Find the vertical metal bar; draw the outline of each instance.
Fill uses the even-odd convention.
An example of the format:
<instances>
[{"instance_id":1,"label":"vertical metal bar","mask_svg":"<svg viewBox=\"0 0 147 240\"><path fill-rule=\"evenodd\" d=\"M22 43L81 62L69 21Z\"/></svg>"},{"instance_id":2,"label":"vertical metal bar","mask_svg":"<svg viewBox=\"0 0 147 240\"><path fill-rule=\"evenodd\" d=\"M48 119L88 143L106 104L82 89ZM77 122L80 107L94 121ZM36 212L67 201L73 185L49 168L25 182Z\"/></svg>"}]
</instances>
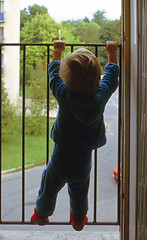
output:
<instances>
[{"instance_id":1,"label":"vertical metal bar","mask_svg":"<svg viewBox=\"0 0 147 240\"><path fill-rule=\"evenodd\" d=\"M94 152L94 218L93 223L96 223L97 221L97 149L95 149Z\"/></svg>"},{"instance_id":2,"label":"vertical metal bar","mask_svg":"<svg viewBox=\"0 0 147 240\"><path fill-rule=\"evenodd\" d=\"M122 182L123 184L123 188L122 190L124 198L123 199L123 215L122 230L124 239L129 239L129 229L130 225L129 222L129 191L130 183L129 179L130 167L130 78L131 70L130 66L131 62L130 59L131 53L130 55L131 32L130 34L131 26L131 19L130 15L131 11L131 6L130 1L127 0L123 0L123 13L122 17L123 17L122 21L123 27L124 32L122 33L123 39L122 38L123 50L123 63L124 87L124 104L125 108L124 115L124 155L123 168L123 172L122 174L123 178Z\"/></svg>"},{"instance_id":3,"label":"vertical metal bar","mask_svg":"<svg viewBox=\"0 0 147 240\"><path fill-rule=\"evenodd\" d=\"M22 121L22 222L26 221L25 220L25 69L26 53L26 45L24 45L23 48L23 88L22 105L22 114L23 112Z\"/></svg>"},{"instance_id":4,"label":"vertical metal bar","mask_svg":"<svg viewBox=\"0 0 147 240\"><path fill-rule=\"evenodd\" d=\"M2 184L1 170L2 172L1 164L2 166L1 160L2 162L1 153L1 148L2 132L2 123L1 125L2 121L2 117L1 113L2 107L2 70L1 72L2 68L2 46L0 46L0 223L1 221L1 200L2 192L1 194L2 188L1 186Z\"/></svg>"},{"instance_id":5,"label":"vertical metal bar","mask_svg":"<svg viewBox=\"0 0 147 240\"><path fill-rule=\"evenodd\" d=\"M98 222L97 221L97 149L95 149L94 152L94 223ZM98 50L96 45L95 48L95 56L98 57Z\"/></svg>"},{"instance_id":6,"label":"vertical metal bar","mask_svg":"<svg viewBox=\"0 0 147 240\"><path fill-rule=\"evenodd\" d=\"M98 49L96 45L95 48L95 56L98 57Z\"/></svg>"},{"instance_id":7,"label":"vertical metal bar","mask_svg":"<svg viewBox=\"0 0 147 240\"><path fill-rule=\"evenodd\" d=\"M120 171L121 163L120 165L121 159L121 137L122 121L122 116L121 111L122 113L121 108L122 104L121 103L122 97L121 92L122 94L121 86L122 88L121 75L121 45L119 48L119 64L120 68L119 85L119 90L117 91L119 91L118 95L119 93L118 100L118 107L119 105L118 112L118 184L117 193L118 191L117 200L117 220L120 225L120 180L121 176Z\"/></svg>"},{"instance_id":8,"label":"vertical metal bar","mask_svg":"<svg viewBox=\"0 0 147 240\"><path fill-rule=\"evenodd\" d=\"M47 147L46 152L46 164L48 163L49 159L49 80L48 69L49 59L49 55L50 49L48 45L47 47L47 142L46 149Z\"/></svg>"},{"instance_id":9,"label":"vertical metal bar","mask_svg":"<svg viewBox=\"0 0 147 240\"><path fill-rule=\"evenodd\" d=\"M73 51L73 45L71 45L71 54Z\"/></svg>"}]
</instances>

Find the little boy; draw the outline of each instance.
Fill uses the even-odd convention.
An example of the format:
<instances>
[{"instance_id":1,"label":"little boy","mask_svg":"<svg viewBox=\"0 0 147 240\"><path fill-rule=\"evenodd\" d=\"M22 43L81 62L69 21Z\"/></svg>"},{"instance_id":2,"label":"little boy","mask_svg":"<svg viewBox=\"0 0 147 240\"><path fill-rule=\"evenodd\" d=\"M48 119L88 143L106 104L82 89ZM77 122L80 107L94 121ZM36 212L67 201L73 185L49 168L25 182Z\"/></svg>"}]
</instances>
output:
<instances>
[{"instance_id":1,"label":"little boy","mask_svg":"<svg viewBox=\"0 0 147 240\"><path fill-rule=\"evenodd\" d=\"M61 55L65 48L65 41L53 41L54 49L53 60L49 65L50 87L53 94L57 100L59 105L58 113L54 124L51 131L51 137L55 143L52 155L50 160L42 175L41 185L36 202L36 207L34 213L31 218L31 222L35 224L43 225L49 222L48 216L52 215L54 211L57 195L63 186L67 183L70 200L70 218L73 228L78 231L82 230L88 219L86 215L88 210L88 194L91 164L91 154L93 149L101 147L106 143L105 128L103 117L105 106L112 93L117 89L118 83L119 66L117 64L117 58L116 53L118 48L117 43L111 42L107 42L105 48L108 53L108 63L105 68L105 72L101 82L100 80L101 72L101 68L98 60L93 53L85 49L79 49L65 57L61 64Z\"/></svg>"}]
</instances>

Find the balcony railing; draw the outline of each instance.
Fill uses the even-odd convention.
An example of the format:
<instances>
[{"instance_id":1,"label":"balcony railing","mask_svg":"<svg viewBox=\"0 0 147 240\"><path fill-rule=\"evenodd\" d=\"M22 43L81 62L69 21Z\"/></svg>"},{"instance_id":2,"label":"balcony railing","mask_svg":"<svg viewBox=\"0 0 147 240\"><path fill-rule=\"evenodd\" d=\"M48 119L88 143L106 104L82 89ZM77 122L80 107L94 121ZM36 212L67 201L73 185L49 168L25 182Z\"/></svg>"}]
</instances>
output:
<instances>
[{"instance_id":1,"label":"balcony railing","mask_svg":"<svg viewBox=\"0 0 147 240\"><path fill-rule=\"evenodd\" d=\"M4 13L1 12L0 15L0 22L4 22Z\"/></svg>"},{"instance_id":2,"label":"balcony railing","mask_svg":"<svg viewBox=\"0 0 147 240\"><path fill-rule=\"evenodd\" d=\"M22 204L21 202L22 208L22 214L21 221L3 221L2 216L1 201L2 197L1 193L2 189L1 187L2 183L2 168L1 164L2 158L1 159L2 150L1 146L2 134L1 127L2 129L1 122L2 118L1 111L1 104L0 107L0 224L31 224L30 222L25 220L25 128L26 106L26 93L25 89L26 67L26 48L32 46L42 47L42 46L46 47L47 57L47 65L50 61L50 53L52 44L36 44L16 43L10 44L12 43L5 43L0 45L0 56L2 56L2 47L15 47L17 46L21 48L23 52L23 80L22 103ZM93 193L94 191L93 202L93 221L88 221L88 225L120 225L120 170L121 160L120 162L121 157L122 135L123 130L122 127L122 123L123 119L122 114L122 82L120 77L119 79L118 102L118 158L117 163L118 161L118 171L117 194L117 220L112 222L106 221L101 222L97 220L98 188L98 160L97 149L94 150L94 188ZM47 89L47 112L46 119L47 117L46 125L47 123L46 140L46 163L49 159L49 78L48 73L46 73ZM92 47L97 57L99 56L99 49L104 48L105 44L90 44L66 44L66 46L70 47L72 53L75 47ZM0 100L1 96L2 70L2 57L0 57ZM51 222L50 220L49 225L70 225L70 222ZM119 64L121 68L121 47L119 44ZM121 77L121 72L120 75Z\"/></svg>"}]
</instances>

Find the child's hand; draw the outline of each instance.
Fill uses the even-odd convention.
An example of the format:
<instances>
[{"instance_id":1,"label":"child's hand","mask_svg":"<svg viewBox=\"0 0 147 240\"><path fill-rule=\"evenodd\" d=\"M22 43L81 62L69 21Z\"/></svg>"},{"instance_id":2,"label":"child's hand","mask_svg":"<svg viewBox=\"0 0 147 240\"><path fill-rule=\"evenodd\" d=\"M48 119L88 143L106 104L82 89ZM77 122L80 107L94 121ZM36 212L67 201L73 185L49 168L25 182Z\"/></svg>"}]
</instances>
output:
<instances>
[{"instance_id":1,"label":"child's hand","mask_svg":"<svg viewBox=\"0 0 147 240\"><path fill-rule=\"evenodd\" d=\"M59 40L54 41L56 40L53 41L54 50L58 49L59 50L64 51L65 47L65 41Z\"/></svg>"},{"instance_id":2,"label":"child's hand","mask_svg":"<svg viewBox=\"0 0 147 240\"><path fill-rule=\"evenodd\" d=\"M118 44L116 42L112 41L107 41L106 44L105 50L109 53L116 53L116 52L118 48Z\"/></svg>"},{"instance_id":3,"label":"child's hand","mask_svg":"<svg viewBox=\"0 0 147 240\"><path fill-rule=\"evenodd\" d=\"M108 53L108 62L111 63L116 63L117 65L117 56L116 52L117 54L118 44L116 42L112 41L108 41L107 40L105 49Z\"/></svg>"},{"instance_id":4,"label":"child's hand","mask_svg":"<svg viewBox=\"0 0 147 240\"><path fill-rule=\"evenodd\" d=\"M55 41L53 41L54 52L53 55L53 60L57 60L61 61L62 50L63 52L65 48L65 41L57 40Z\"/></svg>"}]
</instances>

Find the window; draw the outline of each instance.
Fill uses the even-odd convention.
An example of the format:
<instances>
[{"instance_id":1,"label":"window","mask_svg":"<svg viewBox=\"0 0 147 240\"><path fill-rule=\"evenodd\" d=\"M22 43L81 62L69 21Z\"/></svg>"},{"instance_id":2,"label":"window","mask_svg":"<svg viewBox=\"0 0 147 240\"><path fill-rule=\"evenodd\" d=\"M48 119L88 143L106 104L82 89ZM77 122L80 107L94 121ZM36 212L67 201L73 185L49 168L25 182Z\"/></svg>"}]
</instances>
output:
<instances>
[{"instance_id":1,"label":"window","mask_svg":"<svg viewBox=\"0 0 147 240\"><path fill-rule=\"evenodd\" d=\"M4 67L3 69L4 61L4 54L2 54L2 60L1 58L2 64L1 73L3 74Z\"/></svg>"},{"instance_id":2,"label":"window","mask_svg":"<svg viewBox=\"0 0 147 240\"><path fill-rule=\"evenodd\" d=\"M3 35L4 31L3 27L0 27L0 40L2 40L4 36L4 33Z\"/></svg>"},{"instance_id":3,"label":"window","mask_svg":"<svg viewBox=\"0 0 147 240\"><path fill-rule=\"evenodd\" d=\"M0 0L0 21L3 21L4 19L4 0Z\"/></svg>"},{"instance_id":4,"label":"window","mask_svg":"<svg viewBox=\"0 0 147 240\"><path fill-rule=\"evenodd\" d=\"M4 28L2 27L0 27L0 42L3 42L4 38Z\"/></svg>"}]
</instances>

